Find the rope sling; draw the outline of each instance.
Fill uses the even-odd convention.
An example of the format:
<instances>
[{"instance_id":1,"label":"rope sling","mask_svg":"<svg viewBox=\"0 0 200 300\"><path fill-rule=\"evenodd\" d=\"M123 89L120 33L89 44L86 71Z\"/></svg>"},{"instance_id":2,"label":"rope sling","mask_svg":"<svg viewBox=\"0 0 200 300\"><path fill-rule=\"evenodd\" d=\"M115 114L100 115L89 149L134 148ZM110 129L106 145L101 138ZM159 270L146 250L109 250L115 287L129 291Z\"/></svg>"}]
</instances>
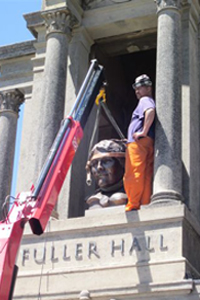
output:
<instances>
[{"instance_id":1,"label":"rope sling","mask_svg":"<svg viewBox=\"0 0 200 300\"><path fill-rule=\"evenodd\" d=\"M125 139L125 137L119 127L112 115L106 103L106 96L105 87L101 87L100 91L96 98L95 102L98 107L94 127L91 138L89 146L88 154L91 150L92 149L95 137L96 132L99 125L99 122L101 109L102 107L107 117L111 124L114 128L118 134L121 139Z\"/></svg>"}]
</instances>

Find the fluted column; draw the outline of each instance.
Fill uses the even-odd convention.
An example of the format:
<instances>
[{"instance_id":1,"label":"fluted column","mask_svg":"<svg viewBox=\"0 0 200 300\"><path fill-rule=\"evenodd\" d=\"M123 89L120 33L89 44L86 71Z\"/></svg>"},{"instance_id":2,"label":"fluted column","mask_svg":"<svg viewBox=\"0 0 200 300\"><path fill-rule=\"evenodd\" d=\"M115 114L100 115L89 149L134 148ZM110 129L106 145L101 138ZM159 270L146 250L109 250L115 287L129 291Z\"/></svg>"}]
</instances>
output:
<instances>
[{"instance_id":1,"label":"fluted column","mask_svg":"<svg viewBox=\"0 0 200 300\"><path fill-rule=\"evenodd\" d=\"M162 200L167 201L181 200L182 198L181 151L181 48L180 44L181 36L181 22L180 10L181 0L159 0L155 1L157 5L158 23L157 50L157 63L156 86L156 100L157 120L155 146L154 191L152 201Z\"/></svg>"},{"instance_id":2,"label":"fluted column","mask_svg":"<svg viewBox=\"0 0 200 300\"><path fill-rule=\"evenodd\" d=\"M41 151L41 166L42 166L50 148L59 129L61 120L63 119L66 79L66 74L68 51L68 47L71 31L71 23L73 18L67 9L62 9L60 10L44 12L42 15L45 19L47 31L47 41L45 65L44 73L43 102L44 102L42 115L43 121L41 131L42 136Z\"/></svg>"},{"instance_id":3,"label":"fluted column","mask_svg":"<svg viewBox=\"0 0 200 300\"><path fill-rule=\"evenodd\" d=\"M24 96L19 90L15 89L8 92L1 92L0 95L0 220L2 217L2 205L6 197L6 196L10 194L11 187L13 166L15 147L16 134L17 126L17 122L19 110L20 105L24 102Z\"/></svg>"}]
</instances>

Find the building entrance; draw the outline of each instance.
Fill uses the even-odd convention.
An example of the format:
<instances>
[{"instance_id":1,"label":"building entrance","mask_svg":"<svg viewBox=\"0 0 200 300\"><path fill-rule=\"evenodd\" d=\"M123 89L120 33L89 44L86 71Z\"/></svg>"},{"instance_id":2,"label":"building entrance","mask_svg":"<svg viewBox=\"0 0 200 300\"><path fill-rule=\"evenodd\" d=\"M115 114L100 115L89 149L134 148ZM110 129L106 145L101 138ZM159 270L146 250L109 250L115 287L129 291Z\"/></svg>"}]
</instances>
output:
<instances>
[{"instance_id":1,"label":"building entrance","mask_svg":"<svg viewBox=\"0 0 200 300\"><path fill-rule=\"evenodd\" d=\"M118 124L121 130L126 137L127 128L130 121L131 115L133 110L136 106L138 101L137 101L132 85L136 77L142 74L147 74L152 79L153 85L153 95L155 99L155 86L156 64L156 49L154 49L115 56L106 56L102 54L101 49L97 49L96 53L95 53L99 63L103 65L105 69L105 74L108 85L107 88L107 104L111 112ZM101 115L99 129L99 140L106 139L115 138L119 138L119 137L115 130L109 122L103 112Z\"/></svg>"}]
</instances>

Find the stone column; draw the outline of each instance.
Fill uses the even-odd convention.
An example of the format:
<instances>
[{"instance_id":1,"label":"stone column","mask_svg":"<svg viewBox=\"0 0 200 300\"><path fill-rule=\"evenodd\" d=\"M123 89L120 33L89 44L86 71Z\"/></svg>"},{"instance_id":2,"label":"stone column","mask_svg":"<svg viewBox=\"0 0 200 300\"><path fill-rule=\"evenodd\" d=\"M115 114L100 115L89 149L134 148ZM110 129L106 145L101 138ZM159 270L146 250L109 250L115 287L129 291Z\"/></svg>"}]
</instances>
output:
<instances>
[{"instance_id":1,"label":"stone column","mask_svg":"<svg viewBox=\"0 0 200 300\"><path fill-rule=\"evenodd\" d=\"M57 210L60 219L64 219L68 217L76 217L84 214L85 204L84 200L87 193L85 191L86 187L85 178L86 174L85 167L88 155L88 149L91 136L94 126L94 122L96 114L95 111L95 106L93 111L90 115L84 130L84 136L79 147L72 165L68 173L59 198L57 206ZM65 115L68 115L75 102L78 92L87 73L90 64L89 57L91 46L94 42L85 29L80 27L73 31L73 37L70 43L67 76L67 84L65 106ZM77 183L79 187L77 190Z\"/></svg>"},{"instance_id":2,"label":"stone column","mask_svg":"<svg viewBox=\"0 0 200 300\"><path fill-rule=\"evenodd\" d=\"M1 92L0 95L0 220L2 217L2 205L6 197L6 196L10 194L12 178L13 164L14 159L15 145L17 125L18 114L20 105L24 102L24 96L19 90L15 89L8 92Z\"/></svg>"},{"instance_id":3,"label":"stone column","mask_svg":"<svg viewBox=\"0 0 200 300\"><path fill-rule=\"evenodd\" d=\"M43 164L60 126L61 120L63 119L64 109L64 105L66 81L66 74L68 51L68 45L71 31L70 26L72 17L67 9L61 9L54 11L49 11L42 13L46 23L47 33L47 41L45 65L44 73L43 102L43 110L42 117L43 119L41 131L42 136L41 149L40 155L41 159L40 168Z\"/></svg>"},{"instance_id":4,"label":"stone column","mask_svg":"<svg viewBox=\"0 0 200 300\"><path fill-rule=\"evenodd\" d=\"M181 21L180 10L181 0L156 0L157 5L158 23L157 50L157 63L156 86L156 99L157 121L156 129L155 150L154 187L154 194L151 201L161 200L168 201L180 200L182 199L181 152L181 48L180 44L181 38Z\"/></svg>"},{"instance_id":5,"label":"stone column","mask_svg":"<svg viewBox=\"0 0 200 300\"><path fill-rule=\"evenodd\" d=\"M183 3L182 8L182 53L184 54L182 58L182 142L183 180L183 195L185 200L185 204L188 205L193 214L200 220L200 201L198 201L200 192L200 179L199 158L200 136L200 114L199 107L200 103L199 84L199 69L200 65L196 62L199 62L199 50L200 48L198 44L199 40L198 37L199 17L194 13L197 9L196 4Z\"/></svg>"}]
</instances>

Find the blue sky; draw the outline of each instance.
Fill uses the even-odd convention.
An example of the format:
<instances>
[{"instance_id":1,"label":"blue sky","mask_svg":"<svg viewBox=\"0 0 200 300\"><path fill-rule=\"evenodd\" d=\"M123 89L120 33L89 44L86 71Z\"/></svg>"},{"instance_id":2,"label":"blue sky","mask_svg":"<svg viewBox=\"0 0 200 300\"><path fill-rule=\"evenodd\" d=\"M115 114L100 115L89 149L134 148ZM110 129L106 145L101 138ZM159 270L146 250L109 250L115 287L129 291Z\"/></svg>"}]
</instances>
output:
<instances>
[{"instance_id":1,"label":"blue sky","mask_svg":"<svg viewBox=\"0 0 200 300\"><path fill-rule=\"evenodd\" d=\"M26 23L23 17L23 14L34 12L40 10L42 6L42 0L0 0L0 10L1 14L0 19L0 46L8 45L25 41L34 39L32 35L26 27ZM18 123L18 128L16 146L16 152L14 166L13 185L12 183L11 195L15 196L15 193L20 191L15 191L16 187L16 181L18 165L18 160L20 148L21 135L21 131L23 119L23 106L20 113L20 117Z\"/></svg>"},{"instance_id":2,"label":"blue sky","mask_svg":"<svg viewBox=\"0 0 200 300\"><path fill-rule=\"evenodd\" d=\"M42 5L42 0L0 0L0 10L1 14L0 21L0 45L6 45L14 43L32 39L32 35L26 27L26 23L23 17L23 14L34 12L40 10Z\"/></svg>"}]
</instances>

